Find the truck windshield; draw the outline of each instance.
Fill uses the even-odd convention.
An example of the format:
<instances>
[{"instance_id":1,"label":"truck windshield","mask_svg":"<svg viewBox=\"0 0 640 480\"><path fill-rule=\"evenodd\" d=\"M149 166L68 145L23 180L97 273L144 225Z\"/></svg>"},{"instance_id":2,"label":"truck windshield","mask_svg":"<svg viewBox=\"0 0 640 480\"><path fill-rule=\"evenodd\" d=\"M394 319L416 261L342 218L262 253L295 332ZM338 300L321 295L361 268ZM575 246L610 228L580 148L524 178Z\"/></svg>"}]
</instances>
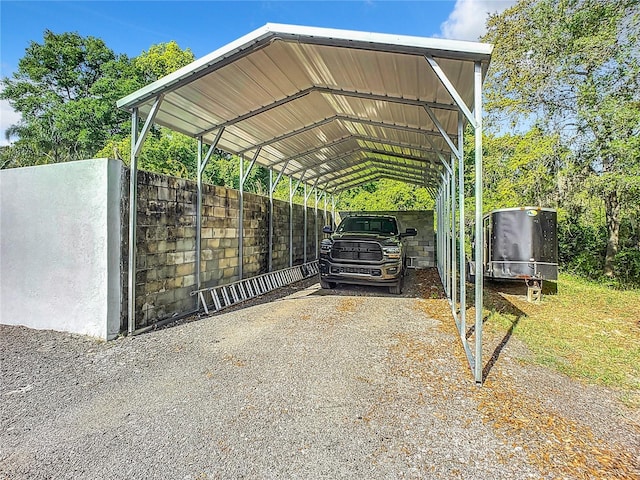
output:
<instances>
[{"instance_id":1,"label":"truck windshield","mask_svg":"<svg viewBox=\"0 0 640 480\"><path fill-rule=\"evenodd\" d=\"M337 230L338 233L351 232L366 232L389 235L396 235L398 230L396 222L394 218L382 217L348 217L342 221Z\"/></svg>"}]
</instances>

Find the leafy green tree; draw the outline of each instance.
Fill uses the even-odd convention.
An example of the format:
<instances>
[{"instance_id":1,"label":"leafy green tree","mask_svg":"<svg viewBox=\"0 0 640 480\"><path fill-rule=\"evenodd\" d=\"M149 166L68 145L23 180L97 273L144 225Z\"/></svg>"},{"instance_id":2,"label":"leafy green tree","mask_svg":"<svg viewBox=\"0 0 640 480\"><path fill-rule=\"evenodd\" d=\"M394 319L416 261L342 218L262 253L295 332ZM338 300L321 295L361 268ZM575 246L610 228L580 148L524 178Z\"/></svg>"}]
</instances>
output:
<instances>
[{"instance_id":1,"label":"leafy green tree","mask_svg":"<svg viewBox=\"0 0 640 480\"><path fill-rule=\"evenodd\" d=\"M556 208L565 189L566 173L564 169L566 152L559 143L558 135L546 135L537 127L523 134L509 134L499 135L485 134L483 140L483 180L485 188L484 201L484 210L489 211L494 209L530 205ZM467 152L468 163L469 185L473 185L473 174L474 152L470 147Z\"/></svg>"},{"instance_id":2,"label":"leafy green tree","mask_svg":"<svg viewBox=\"0 0 640 480\"><path fill-rule=\"evenodd\" d=\"M152 82L177 70L182 67L187 65L195 60L193 53L189 48L182 50L175 41L157 44L150 47L148 51L144 51L132 61L143 84L147 84Z\"/></svg>"},{"instance_id":3,"label":"leafy green tree","mask_svg":"<svg viewBox=\"0 0 640 480\"><path fill-rule=\"evenodd\" d=\"M604 275L614 276L614 260L619 247L621 212L630 202L637 202L640 161L638 138L640 130L640 46L638 37L640 21L639 0L522 0L513 7L491 17L488 22L488 33L483 39L495 44L487 93L487 108L521 126L534 125L547 135L558 136L560 143L570 150L570 164L565 167L579 179L586 179L581 186L599 195L604 204L608 239L604 264Z\"/></svg>"},{"instance_id":4,"label":"leafy green tree","mask_svg":"<svg viewBox=\"0 0 640 480\"><path fill-rule=\"evenodd\" d=\"M428 210L434 208L434 202L429 192L423 187L387 179L381 179L369 184L343 192L338 196L336 208L344 210L360 211L413 210Z\"/></svg>"},{"instance_id":5,"label":"leafy green tree","mask_svg":"<svg viewBox=\"0 0 640 480\"><path fill-rule=\"evenodd\" d=\"M126 56L118 56L99 39L94 37L82 37L76 33L56 34L46 29L43 43L31 42L12 77L2 79L3 89L0 98L8 100L12 107L22 115L22 121L8 129L7 135L19 138L15 148L9 149L10 161L4 166L61 162L91 157L100 146L104 144L109 136L121 134L127 117L124 112L118 112L113 106L118 98L134 87L129 80L131 73L129 61Z\"/></svg>"}]
</instances>

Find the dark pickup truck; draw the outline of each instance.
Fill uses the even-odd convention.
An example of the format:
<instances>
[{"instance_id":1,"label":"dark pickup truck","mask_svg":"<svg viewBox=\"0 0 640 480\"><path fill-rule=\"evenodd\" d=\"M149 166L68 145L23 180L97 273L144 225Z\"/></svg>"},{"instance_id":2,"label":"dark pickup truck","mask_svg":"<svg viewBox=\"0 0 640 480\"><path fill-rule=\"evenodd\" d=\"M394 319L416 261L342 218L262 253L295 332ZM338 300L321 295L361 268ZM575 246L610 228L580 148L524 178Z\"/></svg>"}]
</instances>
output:
<instances>
[{"instance_id":1,"label":"dark pickup truck","mask_svg":"<svg viewBox=\"0 0 640 480\"><path fill-rule=\"evenodd\" d=\"M335 231L329 226L323 227L323 232L331 237L322 240L320 248L319 267L320 282L322 289L335 288L337 283L382 286L387 286L391 294L400 294L406 265L406 253L403 243L403 238L417 235L417 229L407 228L405 232L401 232L400 226L396 218L392 216L357 215L344 218Z\"/></svg>"}]
</instances>

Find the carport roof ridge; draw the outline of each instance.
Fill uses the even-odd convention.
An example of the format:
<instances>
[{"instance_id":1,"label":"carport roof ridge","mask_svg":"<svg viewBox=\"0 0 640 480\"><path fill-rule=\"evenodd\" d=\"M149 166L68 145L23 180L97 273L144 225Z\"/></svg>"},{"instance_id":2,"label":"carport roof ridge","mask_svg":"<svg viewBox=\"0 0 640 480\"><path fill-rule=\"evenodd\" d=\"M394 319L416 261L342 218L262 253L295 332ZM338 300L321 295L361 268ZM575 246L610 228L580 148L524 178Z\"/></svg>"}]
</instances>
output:
<instances>
[{"instance_id":1,"label":"carport roof ridge","mask_svg":"<svg viewBox=\"0 0 640 480\"><path fill-rule=\"evenodd\" d=\"M315 184L320 188L336 191L380 178L389 178L437 188L459 133L459 116L469 119L474 96L474 63L481 63L483 75L488 67L493 46L483 43L277 24L268 24L117 101L117 106L130 111L136 109L143 118L155 113L154 123L202 140L226 152L255 158L257 163L299 180Z\"/></svg>"}]
</instances>

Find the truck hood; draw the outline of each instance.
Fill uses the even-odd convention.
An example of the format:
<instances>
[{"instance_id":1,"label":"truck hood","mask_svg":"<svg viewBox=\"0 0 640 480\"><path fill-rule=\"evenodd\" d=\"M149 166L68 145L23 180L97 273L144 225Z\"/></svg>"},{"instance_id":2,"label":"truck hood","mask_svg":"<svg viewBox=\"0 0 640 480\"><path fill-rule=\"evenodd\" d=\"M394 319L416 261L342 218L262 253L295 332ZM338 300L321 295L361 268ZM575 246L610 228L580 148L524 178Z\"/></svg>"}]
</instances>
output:
<instances>
[{"instance_id":1,"label":"truck hood","mask_svg":"<svg viewBox=\"0 0 640 480\"><path fill-rule=\"evenodd\" d=\"M345 232L343 233L337 233L332 235L332 240L361 240L376 241L382 244L393 245L397 245L399 241L398 237L373 233L357 232Z\"/></svg>"}]
</instances>

